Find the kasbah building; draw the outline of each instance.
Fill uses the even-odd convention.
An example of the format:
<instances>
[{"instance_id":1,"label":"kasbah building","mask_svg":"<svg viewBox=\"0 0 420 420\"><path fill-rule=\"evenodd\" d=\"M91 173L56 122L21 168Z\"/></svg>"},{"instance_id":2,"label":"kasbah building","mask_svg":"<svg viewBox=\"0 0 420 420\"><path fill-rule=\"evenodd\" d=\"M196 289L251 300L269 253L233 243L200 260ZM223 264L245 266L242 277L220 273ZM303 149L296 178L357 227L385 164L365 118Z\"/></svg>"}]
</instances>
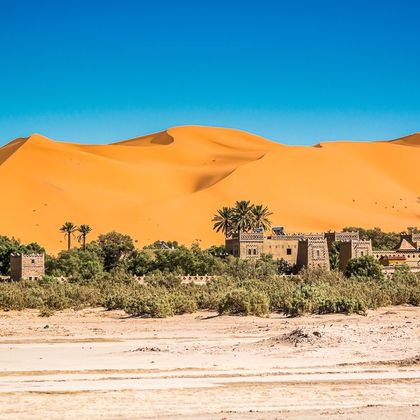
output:
<instances>
[{"instance_id":1,"label":"kasbah building","mask_svg":"<svg viewBox=\"0 0 420 420\"><path fill-rule=\"evenodd\" d=\"M366 256L373 256L382 266L385 273L392 274L398 265L407 265L413 272L420 272L420 233L401 233L400 242L396 249L392 251L373 251L371 240L360 240L358 231L346 232L300 233L285 234L283 227L274 227L268 235L264 232L236 233L225 239L226 252L241 259L255 259L264 254L271 254L273 258L278 260L282 259L290 265L295 267L297 272L304 267L311 268L317 268L330 269L330 262L329 255L335 242L339 242L339 269L344 270L349 260Z\"/></svg>"}]
</instances>

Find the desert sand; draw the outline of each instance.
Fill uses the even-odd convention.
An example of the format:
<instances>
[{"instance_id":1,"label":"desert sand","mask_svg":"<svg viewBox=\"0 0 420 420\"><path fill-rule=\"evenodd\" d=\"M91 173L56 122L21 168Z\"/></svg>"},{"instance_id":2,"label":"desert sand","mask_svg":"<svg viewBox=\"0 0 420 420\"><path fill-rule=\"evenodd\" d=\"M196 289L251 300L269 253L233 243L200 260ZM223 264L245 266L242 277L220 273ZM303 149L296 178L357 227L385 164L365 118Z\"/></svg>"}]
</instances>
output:
<instances>
[{"instance_id":1,"label":"desert sand","mask_svg":"<svg viewBox=\"0 0 420 420\"><path fill-rule=\"evenodd\" d=\"M114 229L129 234L141 245L158 240L177 240L188 245L197 240L205 246L222 242L222 236L212 231L211 219L216 209L242 199L265 204L273 211L272 222L285 226L288 231L316 231L340 228L351 225L399 231L420 224L420 173L417 166L420 161L420 133L392 141L362 142L323 142L314 146L285 146L239 130L193 126L171 128L159 133L107 145L86 145L57 142L38 134L15 140L0 149L0 194L3 198L0 226L0 233L19 238L24 241L39 241L53 254L66 247L58 228L66 221L89 224L95 229L91 237Z\"/></svg>"},{"instance_id":2,"label":"desert sand","mask_svg":"<svg viewBox=\"0 0 420 420\"><path fill-rule=\"evenodd\" d=\"M269 318L237 317L219 317L212 313L204 312L165 319L143 319L127 317L123 312L94 309L59 312L48 318L40 318L37 311L0 312L0 417L10 419L33 418L199 418L203 419L342 418L418 418L420 411L420 308L408 307L387 308L369 312L368 316L327 315L290 318L274 314Z\"/></svg>"}]
</instances>

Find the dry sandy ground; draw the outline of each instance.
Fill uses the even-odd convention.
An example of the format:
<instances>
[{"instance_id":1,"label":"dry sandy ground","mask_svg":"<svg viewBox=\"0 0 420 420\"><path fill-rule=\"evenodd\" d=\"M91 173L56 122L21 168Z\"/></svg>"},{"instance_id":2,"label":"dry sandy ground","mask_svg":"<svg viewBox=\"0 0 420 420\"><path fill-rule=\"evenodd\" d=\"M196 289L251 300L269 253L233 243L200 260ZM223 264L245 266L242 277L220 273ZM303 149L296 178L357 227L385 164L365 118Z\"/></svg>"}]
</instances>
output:
<instances>
[{"instance_id":1,"label":"dry sandy ground","mask_svg":"<svg viewBox=\"0 0 420 420\"><path fill-rule=\"evenodd\" d=\"M161 320L128 318L121 311L106 312L100 309L60 312L47 319L39 317L37 311L0 312L0 418L8 418L180 418L220 419L313 418L420 418L420 308L396 307L371 312L367 317L334 315L288 318L278 315L267 318L218 317L210 313L200 313Z\"/></svg>"},{"instance_id":2,"label":"dry sandy ground","mask_svg":"<svg viewBox=\"0 0 420 420\"><path fill-rule=\"evenodd\" d=\"M239 130L192 126L172 128L162 132L110 145L86 145L58 142L39 135L14 140L0 149L0 197L7 197L7 205L3 205L0 220L0 233L26 241L40 241L52 254L62 250L67 245L58 228L67 220L78 224L87 223L94 228L90 238L114 229L129 234L141 245L160 240L175 240L188 245L197 240L204 246L220 243L224 237L211 230L211 219L217 209L243 199L267 205L273 213L272 222L286 227L288 232L319 231L342 228L346 226L380 227L384 230L400 231L420 223L420 173L418 169L420 158L420 133L390 142L323 142L315 147L303 146L285 146Z\"/></svg>"}]
</instances>

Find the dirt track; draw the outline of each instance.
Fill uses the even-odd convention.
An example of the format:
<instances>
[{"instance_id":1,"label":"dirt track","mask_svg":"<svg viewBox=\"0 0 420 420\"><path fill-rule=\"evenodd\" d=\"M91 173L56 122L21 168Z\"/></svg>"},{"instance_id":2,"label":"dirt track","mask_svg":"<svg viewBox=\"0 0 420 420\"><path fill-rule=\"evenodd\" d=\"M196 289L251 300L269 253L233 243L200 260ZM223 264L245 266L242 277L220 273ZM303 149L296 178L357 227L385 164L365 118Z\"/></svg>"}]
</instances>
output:
<instances>
[{"instance_id":1,"label":"dirt track","mask_svg":"<svg viewBox=\"0 0 420 420\"><path fill-rule=\"evenodd\" d=\"M371 312L367 317L338 315L316 316L290 319L276 314L268 319L231 317L217 317L207 312L161 320L127 318L122 312L106 312L100 309L62 312L48 318L40 318L36 311L0 313L0 418L85 418L146 417L234 419L245 418L303 418L324 417L403 418L420 418L420 308L398 307Z\"/></svg>"}]
</instances>

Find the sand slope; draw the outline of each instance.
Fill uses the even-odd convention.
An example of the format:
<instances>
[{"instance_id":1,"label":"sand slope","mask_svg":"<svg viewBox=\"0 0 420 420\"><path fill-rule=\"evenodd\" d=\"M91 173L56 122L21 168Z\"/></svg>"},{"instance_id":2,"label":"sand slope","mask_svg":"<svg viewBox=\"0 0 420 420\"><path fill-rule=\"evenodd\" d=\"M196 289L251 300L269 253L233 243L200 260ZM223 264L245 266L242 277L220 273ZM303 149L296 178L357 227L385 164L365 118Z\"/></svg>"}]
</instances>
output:
<instances>
[{"instance_id":1,"label":"sand slope","mask_svg":"<svg viewBox=\"0 0 420 420\"><path fill-rule=\"evenodd\" d=\"M321 143L313 147L284 146L242 131L218 128L187 126L172 128L159 133L107 145L85 145L57 142L37 134L16 140L0 148L0 193L3 200L0 221L0 234L12 235L26 241L37 240L54 253L64 247L64 241L58 230L63 222L87 223L93 226L96 234L114 229L131 234L140 245L159 239L175 239L188 244L198 239L205 245L222 242L223 238L211 230L211 216L218 207L231 204L239 198L267 204L273 211L273 223L284 225L289 230L309 231L340 228L351 225L399 230L420 223L420 133L387 142L341 142Z\"/></svg>"}]
</instances>

